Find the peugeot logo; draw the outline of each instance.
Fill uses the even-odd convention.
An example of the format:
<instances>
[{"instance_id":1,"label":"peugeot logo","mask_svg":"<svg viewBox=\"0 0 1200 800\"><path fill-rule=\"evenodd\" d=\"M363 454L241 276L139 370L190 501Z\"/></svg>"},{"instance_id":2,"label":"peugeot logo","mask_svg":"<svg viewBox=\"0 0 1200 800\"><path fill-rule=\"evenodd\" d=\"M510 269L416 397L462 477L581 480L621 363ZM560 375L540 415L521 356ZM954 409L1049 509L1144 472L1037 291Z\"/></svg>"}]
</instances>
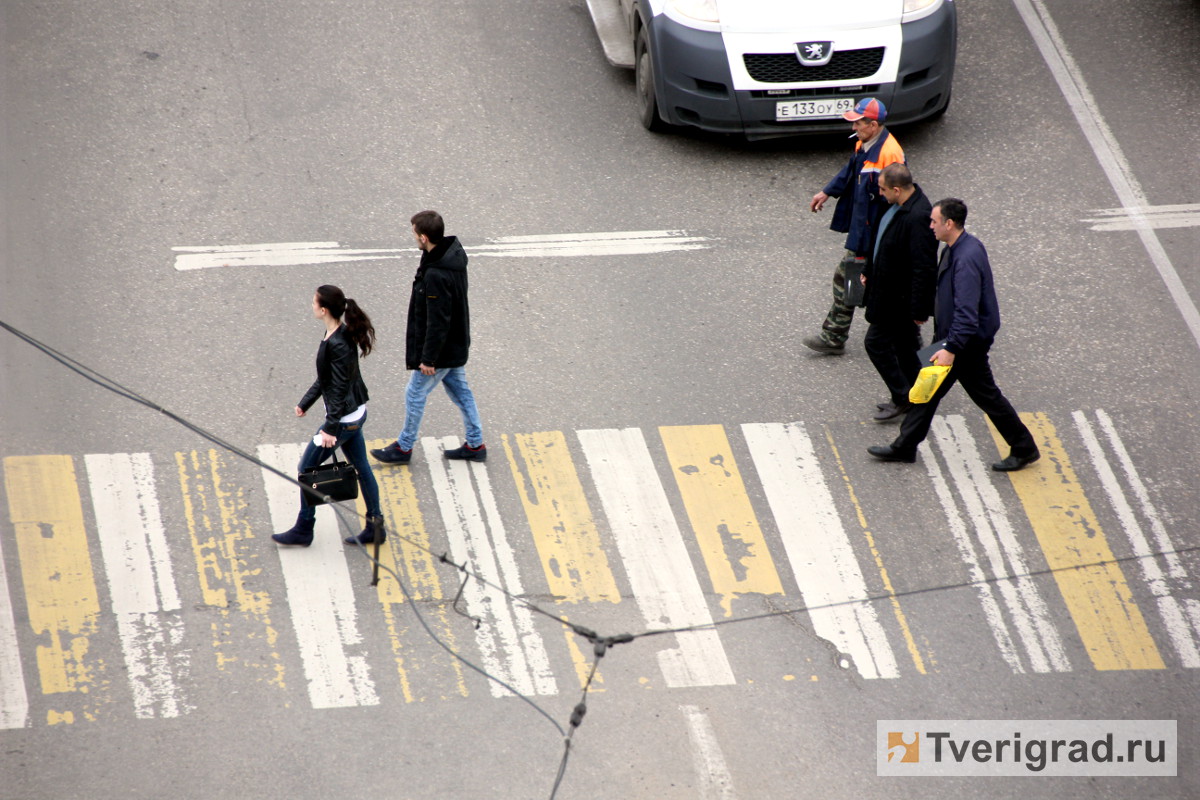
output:
<instances>
[{"instance_id":1,"label":"peugeot logo","mask_svg":"<svg viewBox=\"0 0 1200 800\"><path fill-rule=\"evenodd\" d=\"M798 58L801 64L807 67L815 67L827 65L833 56L834 49L831 41L798 42L796 46Z\"/></svg>"}]
</instances>

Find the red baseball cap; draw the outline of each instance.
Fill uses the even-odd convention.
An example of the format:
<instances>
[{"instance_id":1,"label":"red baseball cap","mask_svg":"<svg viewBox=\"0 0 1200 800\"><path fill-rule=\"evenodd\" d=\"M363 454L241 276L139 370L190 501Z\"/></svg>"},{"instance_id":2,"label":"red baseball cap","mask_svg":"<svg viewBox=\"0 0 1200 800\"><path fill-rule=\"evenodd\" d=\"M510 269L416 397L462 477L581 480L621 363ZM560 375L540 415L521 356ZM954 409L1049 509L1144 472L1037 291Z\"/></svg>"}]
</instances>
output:
<instances>
[{"instance_id":1,"label":"red baseball cap","mask_svg":"<svg viewBox=\"0 0 1200 800\"><path fill-rule=\"evenodd\" d=\"M864 118L875 120L881 123L885 121L887 114L886 108L882 102L874 98L864 98L857 103L853 111L848 111L843 113L843 118L848 121L855 121Z\"/></svg>"}]
</instances>

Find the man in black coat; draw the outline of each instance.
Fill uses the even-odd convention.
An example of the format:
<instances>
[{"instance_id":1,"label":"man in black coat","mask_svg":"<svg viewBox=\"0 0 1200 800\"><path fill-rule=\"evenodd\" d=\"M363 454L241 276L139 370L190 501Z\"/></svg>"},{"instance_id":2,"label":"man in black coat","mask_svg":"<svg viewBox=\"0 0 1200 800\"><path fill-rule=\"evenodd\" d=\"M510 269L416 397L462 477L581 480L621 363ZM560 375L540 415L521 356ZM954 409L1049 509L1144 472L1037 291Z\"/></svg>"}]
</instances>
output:
<instances>
[{"instance_id":1,"label":"man in black coat","mask_svg":"<svg viewBox=\"0 0 1200 800\"><path fill-rule=\"evenodd\" d=\"M879 405L874 420L886 421L898 418L909 410L908 392L921 369L916 352L922 347L921 326L933 313L936 284L937 240L930 228L931 203L914 182L910 170L901 162L886 166L879 178L879 194L891 205L879 222L873 254L862 276L866 290L865 313L869 325L864 342L865 349L889 391L889 400Z\"/></svg>"},{"instance_id":2,"label":"man in black coat","mask_svg":"<svg viewBox=\"0 0 1200 800\"><path fill-rule=\"evenodd\" d=\"M371 451L372 456L383 462L403 464L410 461L429 394L440 382L462 414L467 439L461 447L444 451L445 458L486 461L487 453L475 400L466 379L464 368L467 362L470 343L467 264L468 258L456 236L444 236L444 221L436 211L422 211L412 217L411 222L414 236L423 254L415 276L410 297L406 343L406 367L412 371L406 391L406 412L404 428L396 441L385 448Z\"/></svg>"}]
</instances>

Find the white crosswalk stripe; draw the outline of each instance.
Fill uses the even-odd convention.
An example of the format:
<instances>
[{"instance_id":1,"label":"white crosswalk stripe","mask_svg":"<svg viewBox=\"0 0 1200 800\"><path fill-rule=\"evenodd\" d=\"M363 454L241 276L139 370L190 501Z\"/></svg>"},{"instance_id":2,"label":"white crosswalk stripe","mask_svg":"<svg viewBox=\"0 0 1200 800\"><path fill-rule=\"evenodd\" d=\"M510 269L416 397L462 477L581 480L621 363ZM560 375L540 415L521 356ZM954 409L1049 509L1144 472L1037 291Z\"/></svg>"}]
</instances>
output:
<instances>
[{"instance_id":1,"label":"white crosswalk stripe","mask_svg":"<svg viewBox=\"0 0 1200 800\"><path fill-rule=\"evenodd\" d=\"M961 499L973 532L985 554L991 577L999 578L996 583L1034 672L1066 671L1071 668L1062 640L1036 584L1027 575L1029 567L1023 548L1015 535L997 491L984 472L984 459L962 417L957 414L935 418L931 431L933 441L945 463ZM941 498L948 517L958 513L947 494ZM968 541L960 542L960 549L974 549ZM997 636L999 641L1007 638L1007 633ZM956 534L962 526L952 525Z\"/></svg>"},{"instance_id":2,"label":"white crosswalk stripe","mask_svg":"<svg viewBox=\"0 0 1200 800\"><path fill-rule=\"evenodd\" d=\"M1072 416L1078 430L1135 555L1141 556L1137 563L1156 601L1169 636L1184 666L1191 668L1200 667L1200 656L1196 636L1200 631L1200 605L1193 600L1186 606L1174 596L1170 583L1172 578L1187 585L1187 573L1177 556L1173 553L1174 547L1157 514L1151 510L1149 517L1155 528L1158 545L1172 554L1166 558L1170 571L1170 578L1152 556L1154 551L1130 504L1126 498L1089 419L1082 411L1075 411ZM1144 501L1143 508L1149 507L1149 498L1124 446L1107 416L1101 410L1097 416L1118 459L1137 496Z\"/></svg>"},{"instance_id":3,"label":"white crosswalk stripe","mask_svg":"<svg viewBox=\"0 0 1200 800\"><path fill-rule=\"evenodd\" d=\"M697 778L698 797L702 800L732 800L736 797L731 774L718 742L710 718L695 705L681 705L680 709L685 719L692 746L693 757Z\"/></svg>"},{"instance_id":4,"label":"white crosswalk stripe","mask_svg":"<svg viewBox=\"0 0 1200 800\"><path fill-rule=\"evenodd\" d=\"M640 428L617 430L587 430L577 432L634 592L649 629L658 629L710 625L713 619ZM702 630L676 634L678 647L658 652L660 668L668 687L705 686L735 683L733 673L716 631Z\"/></svg>"},{"instance_id":5,"label":"white crosswalk stripe","mask_svg":"<svg viewBox=\"0 0 1200 800\"><path fill-rule=\"evenodd\" d=\"M0 537L0 729L24 728L28 723L29 702L26 691L16 628L3 548L3 537Z\"/></svg>"},{"instance_id":6,"label":"white crosswalk stripe","mask_svg":"<svg viewBox=\"0 0 1200 800\"><path fill-rule=\"evenodd\" d=\"M923 460L934 488L933 496L939 498L950 530L968 571L969 579L976 584L976 590L983 608L986 620L1004 660L1015 673L1026 672L996 596L995 584L988 580L988 574L982 564L966 524L955 503L941 467L936 458L931 457ZM1014 588L1004 580L999 588L1006 602L1013 606Z\"/></svg>"},{"instance_id":7,"label":"white crosswalk stripe","mask_svg":"<svg viewBox=\"0 0 1200 800\"><path fill-rule=\"evenodd\" d=\"M790 562L817 635L833 643L841 653L847 654L862 678L899 678L897 662L873 604L859 601L871 595L816 458L813 446L801 423L782 424L744 424L742 428L773 513Z\"/></svg>"},{"instance_id":8,"label":"white crosswalk stripe","mask_svg":"<svg viewBox=\"0 0 1200 800\"><path fill-rule=\"evenodd\" d=\"M323 506L318 508L313 545L306 548L279 547L278 553L288 595L288 604L307 680L309 697L313 708L328 708L378 705L379 699L369 672L368 655L358 628L357 608L337 519L331 507ZM264 469L263 476L273 526L278 530L287 530L294 524L299 507L299 489ZM261 460L288 474L294 474L305 446L292 444L260 446L257 453Z\"/></svg>"},{"instance_id":9,"label":"white crosswalk stripe","mask_svg":"<svg viewBox=\"0 0 1200 800\"><path fill-rule=\"evenodd\" d=\"M183 621L155 487L152 462L149 453L95 454L84 456L100 546L138 718L175 717L192 710L181 687L189 672L190 654L183 646Z\"/></svg>"},{"instance_id":10,"label":"white crosswalk stripe","mask_svg":"<svg viewBox=\"0 0 1200 800\"><path fill-rule=\"evenodd\" d=\"M482 621L476 630L476 637L486 669L525 695L551 695L557 692L544 644L534 625L528 607L507 597L493 586L501 586L514 596L524 593L515 558L495 503L485 466L480 463L447 460L442 455L443 447L453 448L459 443L451 436L440 442L433 438L422 439L421 445L432 479L454 559L493 585L492 587L468 578L463 593L469 613ZM490 686L493 695L498 697L511 694L494 680Z\"/></svg>"}]
</instances>

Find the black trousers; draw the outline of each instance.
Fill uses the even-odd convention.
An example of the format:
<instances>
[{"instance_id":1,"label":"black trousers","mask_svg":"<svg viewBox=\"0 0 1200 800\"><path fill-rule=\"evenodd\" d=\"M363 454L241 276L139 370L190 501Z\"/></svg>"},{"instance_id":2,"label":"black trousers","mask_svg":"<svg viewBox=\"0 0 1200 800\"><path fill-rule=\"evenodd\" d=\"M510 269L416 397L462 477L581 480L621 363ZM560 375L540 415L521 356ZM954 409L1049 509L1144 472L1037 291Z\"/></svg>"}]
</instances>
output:
<instances>
[{"instance_id":1,"label":"black trousers","mask_svg":"<svg viewBox=\"0 0 1200 800\"><path fill-rule=\"evenodd\" d=\"M955 383L961 384L972 401L987 415L1011 449L1012 454L1020 456L1032 455L1038 449L1031 433L1019 417L1016 411L997 386L991 371L988 355L991 342L973 344L956 356L953 367L932 400L925 404L915 404L902 422L900 432L892 446L898 452L908 454L915 453L917 447L927 436L940 401Z\"/></svg>"},{"instance_id":2,"label":"black trousers","mask_svg":"<svg viewBox=\"0 0 1200 800\"><path fill-rule=\"evenodd\" d=\"M916 354L922 345L920 326L910 320L882 321L869 324L864 341L864 347L870 359L889 390L892 402L901 405L908 402L908 393L921 368Z\"/></svg>"}]
</instances>

